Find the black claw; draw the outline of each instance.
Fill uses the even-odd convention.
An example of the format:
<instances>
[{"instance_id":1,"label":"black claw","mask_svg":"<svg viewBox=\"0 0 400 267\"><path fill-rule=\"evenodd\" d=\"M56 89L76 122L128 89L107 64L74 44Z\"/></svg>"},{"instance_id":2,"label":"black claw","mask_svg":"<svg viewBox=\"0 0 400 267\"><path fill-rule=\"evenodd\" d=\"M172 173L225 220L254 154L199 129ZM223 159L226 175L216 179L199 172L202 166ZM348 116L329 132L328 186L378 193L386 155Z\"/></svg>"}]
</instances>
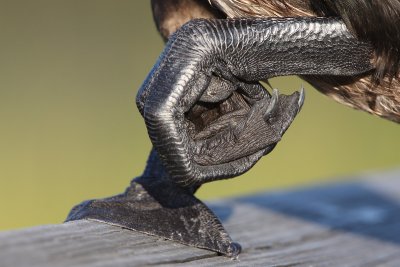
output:
<instances>
[{"instance_id":1,"label":"black claw","mask_svg":"<svg viewBox=\"0 0 400 267\"><path fill-rule=\"evenodd\" d=\"M277 89L273 89L272 95L267 107L267 108L264 114L264 119L268 121L268 120L271 116L277 107L278 97L279 99L279 94Z\"/></svg>"},{"instance_id":2,"label":"black claw","mask_svg":"<svg viewBox=\"0 0 400 267\"><path fill-rule=\"evenodd\" d=\"M234 259L237 259L242 250L242 248L240 244L235 242L232 242L230 246L229 252L230 252L228 256Z\"/></svg>"}]
</instances>

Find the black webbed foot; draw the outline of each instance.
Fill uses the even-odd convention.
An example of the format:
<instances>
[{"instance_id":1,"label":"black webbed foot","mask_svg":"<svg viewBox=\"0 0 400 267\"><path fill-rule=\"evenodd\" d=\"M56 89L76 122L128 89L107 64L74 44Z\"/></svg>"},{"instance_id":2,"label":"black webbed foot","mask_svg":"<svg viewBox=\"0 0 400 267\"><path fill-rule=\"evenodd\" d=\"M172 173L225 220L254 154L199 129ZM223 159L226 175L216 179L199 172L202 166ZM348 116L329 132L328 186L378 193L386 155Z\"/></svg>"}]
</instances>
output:
<instances>
[{"instance_id":1,"label":"black webbed foot","mask_svg":"<svg viewBox=\"0 0 400 267\"><path fill-rule=\"evenodd\" d=\"M225 255L234 258L240 253L241 246L233 242L218 219L209 208L193 195L196 188L183 188L170 181L154 149L149 158L145 173L132 181L130 185L123 194L103 199L89 200L74 207L71 211L66 221L70 221L84 219L95 220L175 241L191 246L208 249Z\"/></svg>"}]
</instances>

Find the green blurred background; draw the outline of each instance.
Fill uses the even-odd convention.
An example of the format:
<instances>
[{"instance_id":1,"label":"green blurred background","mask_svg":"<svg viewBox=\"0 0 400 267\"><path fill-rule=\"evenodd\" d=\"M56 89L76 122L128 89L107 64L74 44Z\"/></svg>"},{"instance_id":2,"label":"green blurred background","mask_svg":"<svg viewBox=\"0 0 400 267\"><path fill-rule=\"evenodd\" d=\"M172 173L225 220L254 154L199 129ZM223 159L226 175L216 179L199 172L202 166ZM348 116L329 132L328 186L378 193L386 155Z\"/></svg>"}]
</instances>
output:
<instances>
[{"instance_id":1,"label":"green blurred background","mask_svg":"<svg viewBox=\"0 0 400 267\"><path fill-rule=\"evenodd\" d=\"M142 173L150 147L144 124L136 108L135 101L136 92L162 50L163 44L153 25L149 1L117 0L0 0L0 206L0 230L43 224L62 222L71 207L85 199L108 196L122 192L132 178ZM297 78L281 78L271 81L274 86L291 91L305 85L307 94L304 108L275 151L266 157L249 172L239 178L217 182L204 186L198 194L203 200L304 185L335 179L339 180L351 174L400 166L400 127L393 123L347 108L328 99Z\"/></svg>"}]
</instances>

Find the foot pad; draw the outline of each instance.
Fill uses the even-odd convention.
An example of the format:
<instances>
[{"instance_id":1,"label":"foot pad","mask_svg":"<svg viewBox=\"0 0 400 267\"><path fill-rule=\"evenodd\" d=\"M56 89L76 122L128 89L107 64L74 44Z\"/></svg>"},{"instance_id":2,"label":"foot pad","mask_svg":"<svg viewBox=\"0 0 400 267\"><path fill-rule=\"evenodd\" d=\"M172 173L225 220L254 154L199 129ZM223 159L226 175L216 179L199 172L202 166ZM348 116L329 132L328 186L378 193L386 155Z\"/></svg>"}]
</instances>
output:
<instances>
[{"instance_id":1,"label":"foot pad","mask_svg":"<svg viewBox=\"0 0 400 267\"><path fill-rule=\"evenodd\" d=\"M122 194L103 199L91 200L85 201L72 209L66 221L70 221L84 219L93 219L118 226L175 241L192 246L207 249L218 252L232 258L236 258L241 249L239 244L233 242L219 220L215 215L204 203L199 200L188 190L178 186L166 179L153 178L147 177L139 177L132 181L130 187Z\"/></svg>"}]
</instances>

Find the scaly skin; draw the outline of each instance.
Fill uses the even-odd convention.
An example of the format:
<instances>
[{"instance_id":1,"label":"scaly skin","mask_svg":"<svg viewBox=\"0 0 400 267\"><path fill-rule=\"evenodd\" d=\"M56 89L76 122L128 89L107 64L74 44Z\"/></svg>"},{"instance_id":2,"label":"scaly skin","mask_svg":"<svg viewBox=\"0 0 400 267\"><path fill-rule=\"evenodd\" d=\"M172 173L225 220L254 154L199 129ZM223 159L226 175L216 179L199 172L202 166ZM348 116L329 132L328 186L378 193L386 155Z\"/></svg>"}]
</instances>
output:
<instances>
[{"instance_id":1,"label":"scaly skin","mask_svg":"<svg viewBox=\"0 0 400 267\"><path fill-rule=\"evenodd\" d=\"M295 74L300 75L332 75L351 76L370 70L371 49L369 45L358 41L348 32L343 23L335 19L319 18L291 18L285 19L199 20L190 21L182 27L170 38L162 55L139 91L137 98L137 105L145 120L150 138L166 167L173 181L183 186L197 185L218 179L234 177L248 170L277 143L298 112L301 105L300 94L278 97L273 119L268 119L267 108L272 102L269 94L262 94L263 90L256 82L272 77ZM191 122L187 117L188 112L203 99L212 103L212 97L206 97L209 87L215 83L218 77L223 81L219 87L230 84L232 89L221 90L224 95L239 88L246 93L255 102L231 124L225 123L216 131L199 139L195 138L201 131L189 133ZM205 159L205 150L210 155L219 155L224 152L224 158L230 161L222 161L220 156L216 160ZM259 125L258 129L249 129L243 125ZM242 127L248 131L238 131ZM222 98L217 94L216 99Z\"/></svg>"},{"instance_id":2,"label":"scaly skin","mask_svg":"<svg viewBox=\"0 0 400 267\"><path fill-rule=\"evenodd\" d=\"M299 111L303 102L304 94L296 92L290 96L281 95L275 90L270 95L257 81L275 76L295 74L310 75L354 75L371 70L369 61L371 49L368 44L357 41L338 20L321 18L291 19L195 20L186 24L171 37L164 51L138 93L137 105L144 118L154 148L149 158L146 170L142 176L135 179L123 194L104 199L86 201L72 209L66 220L91 219L158 236L192 246L209 249L234 258L240 253L240 246L233 242L216 216L200 201L192 195L200 185L206 182L236 176L248 170L264 155L272 151Z\"/></svg>"}]
</instances>

